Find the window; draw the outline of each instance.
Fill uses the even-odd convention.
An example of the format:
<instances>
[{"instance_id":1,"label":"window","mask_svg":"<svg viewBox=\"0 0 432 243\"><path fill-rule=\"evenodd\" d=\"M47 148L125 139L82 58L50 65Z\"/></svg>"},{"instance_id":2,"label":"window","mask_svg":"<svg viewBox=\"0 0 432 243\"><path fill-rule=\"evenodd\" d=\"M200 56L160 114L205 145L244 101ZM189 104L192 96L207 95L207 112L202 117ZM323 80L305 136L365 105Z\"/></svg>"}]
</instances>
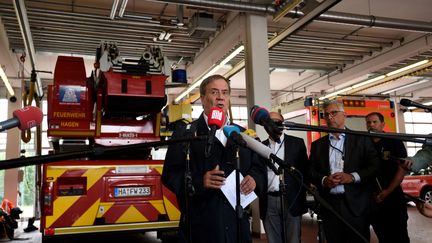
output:
<instances>
[{"instance_id":1,"label":"window","mask_svg":"<svg viewBox=\"0 0 432 243\"><path fill-rule=\"evenodd\" d=\"M405 112L404 115L406 133L413 134L428 134L432 133L432 115L431 113L421 112L415 112L409 111L411 112ZM422 146L423 145L419 143L407 142L407 148L408 156L413 156Z\"/></svg>"},{"instance_id":2,"label":"window","mask_svg":"<svg viewBox=\"0 0 432 243\"><path fill-rule=\"evenodd\" d=\"M24 175L23 182L19 183L19 190L21 194L20 202L18 202L27 215L32 215L33 213L35 190L35 166L27 166L20 169L24 170ZM42 100L43 114L44 114L42 126L42 154L48 154L48 152L51 148L47 137L47 102ZM36 155L34 141L35 136L36 132L36 128L31 128L31 140L27 143L21 142L20 150L26 150L22 155L28 157ZM4 132L0 132L0 160L5 160L6 156L7 131L2 131ZM0 106L5 108L3 112L0 112L0 120L3 121L9 119L7 109L9 100L2 98L4 99L0 99ZM0 172L0 200L2 200L4 196L4 172L2 169Z\"/></svg>"},{"instance_id":3,"label":"window","mask_svg":"<svg viewBox=\"0 0 432 243\"><path fill-rule=\"evenodd\" d=\"M247 128L248 116L247 106L232 106L231 109L233 118L233 122L245 128ZM201 105L193 105L192 108L192 119L196 120L196 118L197 120L203 111L203 109Z\"/></svg>"}]
</instances>

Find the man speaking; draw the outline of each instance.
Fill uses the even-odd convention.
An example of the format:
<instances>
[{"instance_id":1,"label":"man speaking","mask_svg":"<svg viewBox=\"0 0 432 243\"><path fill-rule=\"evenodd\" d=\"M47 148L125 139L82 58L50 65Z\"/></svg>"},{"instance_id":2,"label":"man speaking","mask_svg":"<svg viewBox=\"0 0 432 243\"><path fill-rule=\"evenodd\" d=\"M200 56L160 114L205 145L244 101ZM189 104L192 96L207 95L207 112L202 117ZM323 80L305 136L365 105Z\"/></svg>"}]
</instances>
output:
<instances>
[{"instance_id":1,"label":"man speaking","mask_svg":"<svg viewBox=\"0 0 432 243\"><path fill-rule=\"evenodd\" d=\"M206 135L213 136L209 124L209 117L216 107L220 109L225 113L222 127L215 131L213 142L193 141L189 143L189 149L186 149L188 145L183 143L170 145L167 152L162 177L162 183L175 193L182 213L180 223L179 242L194 242L235 243L240 236L241 242L252 242L248 215L244 213L239 220L234 210L221 190L226 178L235 168L235 144L225 136L222 130L223 126L228 124L227 111L230 101L230 87L227 79L220 75L212 75L205 79L200 86L200 97L204 110L199 119L186 126L176 129L173 138L186 136L191 133L200 136ZM248 194L255 190L261 191L265 187L261 179L266 170L264 165L260 163L258 159L252 159L257 155L247 148L239 148L240 171L244 178L240 184L240 193ZM193 192L189 189L187 196L185 190L185 177L187 154L189 150L189 159L191 180ZM237 236L237 219L241 226L240 230L241 234ZM189 202L187 208L185 202Z\"/></svg>"}]
</instances>

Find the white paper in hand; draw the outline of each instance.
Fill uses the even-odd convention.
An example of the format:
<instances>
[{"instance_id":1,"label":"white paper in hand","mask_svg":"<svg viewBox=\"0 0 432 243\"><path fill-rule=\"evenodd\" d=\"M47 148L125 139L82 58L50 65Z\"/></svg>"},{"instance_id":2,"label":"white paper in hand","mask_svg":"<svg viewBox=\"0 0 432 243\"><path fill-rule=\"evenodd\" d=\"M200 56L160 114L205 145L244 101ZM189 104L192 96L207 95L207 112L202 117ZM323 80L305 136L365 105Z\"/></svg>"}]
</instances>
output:
<instances>
[{"instance_id":1,"label":"white paper in hand","mask_svg":"<svg viewBox=\"0 0 432 243\"><path fill-rule=\"evenodd\" d=\"M235 171L234 171L226 178L225 185L222 186L221 189L225 196L228 200L235 211L236 201L236 178ZM243 208L247 206L257 198L257 195L254 193L256 192L252 192L247 195L240 193L240 203ZM244 178L242 174L240 174L240 183Z\"/></svg>"}]
</instances>

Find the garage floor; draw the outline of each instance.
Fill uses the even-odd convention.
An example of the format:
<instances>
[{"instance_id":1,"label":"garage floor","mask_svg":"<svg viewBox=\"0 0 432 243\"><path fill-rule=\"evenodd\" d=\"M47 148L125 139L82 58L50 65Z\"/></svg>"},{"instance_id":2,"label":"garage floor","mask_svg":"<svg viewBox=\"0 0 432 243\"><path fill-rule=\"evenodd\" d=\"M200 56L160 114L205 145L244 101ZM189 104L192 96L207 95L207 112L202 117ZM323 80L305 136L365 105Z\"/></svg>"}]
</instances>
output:
<instances>
[{"instance_id":1,"label":"garage floor","mask_svg":"<svg viewBox=\"0 0 432 243\"><path fill-rule=\"evenodd\" d=\"M409 207L408 211L409 215L408 228L411 240L411 243L430 243L430 233L432 229L432 218L426 218L418 213L415 207ZM128 234L104 236L85 236L76 238L64 239L58 242L75 242L86 243L103 242L107 243L114 242L139 242L156 243L161 241L156 238L155 232L149 232L145 234ZM303 218L303 228L302 243L317 243L317 226L316 217L312 218L306 213ZM20 222L20 228L15 231L16 240L11 241L7 238L0 239L1 242L41 243L41 235L38 230L30 233L24 233L22 229L28 226L26 222ZM253 243L261 243L268 242L264 239L254 238ZM378 241L372 232L372 238L371 243L377 243ZM38 221L34 224L38 226Z\"/></svg>"}]
</instances>

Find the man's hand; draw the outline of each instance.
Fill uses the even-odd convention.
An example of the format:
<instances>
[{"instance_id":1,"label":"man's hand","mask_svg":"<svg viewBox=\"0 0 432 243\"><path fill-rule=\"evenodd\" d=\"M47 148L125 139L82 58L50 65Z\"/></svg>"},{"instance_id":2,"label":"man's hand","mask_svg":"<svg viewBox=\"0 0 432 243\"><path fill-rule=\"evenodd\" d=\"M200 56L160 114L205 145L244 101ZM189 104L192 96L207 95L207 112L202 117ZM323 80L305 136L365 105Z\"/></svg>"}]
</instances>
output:
<instances>
[{"instance_id":1,"label":"man's hand","mask_svg":"<svg viewBox=\"0 0 432 243\"><path fill-rule=\"evenodd\" d=\"M352 174L348 173L340 172L336 172L338 173L334 173L332 176L338 180L339 180L339 184L345 184L354 183Z\"/></svg>"},{"instance_id":2,"label":"man's hand","mask_svg":"<svg viewBox=\"0 0 432 243\"><path fill-rule=\"evenodd\" d=\"M216 166L213 170L209 171L206 172L203 179L203 186L204 188L213 189L220 189L225 183L224 171L220 170L219 169L219 165L216 165Z\"/></svg>"},{"instance_id":3,"label":"man's hand","mask_svg":"<svg viewBox=\"0 0 432 243\"><path fill-rule=\"evenodd\" d=\"M254 179L250 175L246 175L240 184L240 192L246 195L247 195L253 191L254 191L255 187L256 187L256 183Z\"/></svg>"},{"instance_id":4,"label":"man's hand","mask_svg":"<svg viewBox=\"0 0 432 243\"><path fill-rule=\"evenodd\" d=\"M390 193L390 192L386 190L382 190L381 192L376 195L375 200L375 201L379 203L380 202L384 201L384 200Z\"/></svg>"},{"instance_id":5,"label":"man's hand","mask_svg":"<svg viewBox=\"0 0 432 243\"><path fill-rule=\"evenodd\" d=\"M326 177L323 182L324 187L333 188L341 183L339 182L341 181L339 176L335 176L335 174L333 174L331 175Z\"/></svg>"}]
</instances>

